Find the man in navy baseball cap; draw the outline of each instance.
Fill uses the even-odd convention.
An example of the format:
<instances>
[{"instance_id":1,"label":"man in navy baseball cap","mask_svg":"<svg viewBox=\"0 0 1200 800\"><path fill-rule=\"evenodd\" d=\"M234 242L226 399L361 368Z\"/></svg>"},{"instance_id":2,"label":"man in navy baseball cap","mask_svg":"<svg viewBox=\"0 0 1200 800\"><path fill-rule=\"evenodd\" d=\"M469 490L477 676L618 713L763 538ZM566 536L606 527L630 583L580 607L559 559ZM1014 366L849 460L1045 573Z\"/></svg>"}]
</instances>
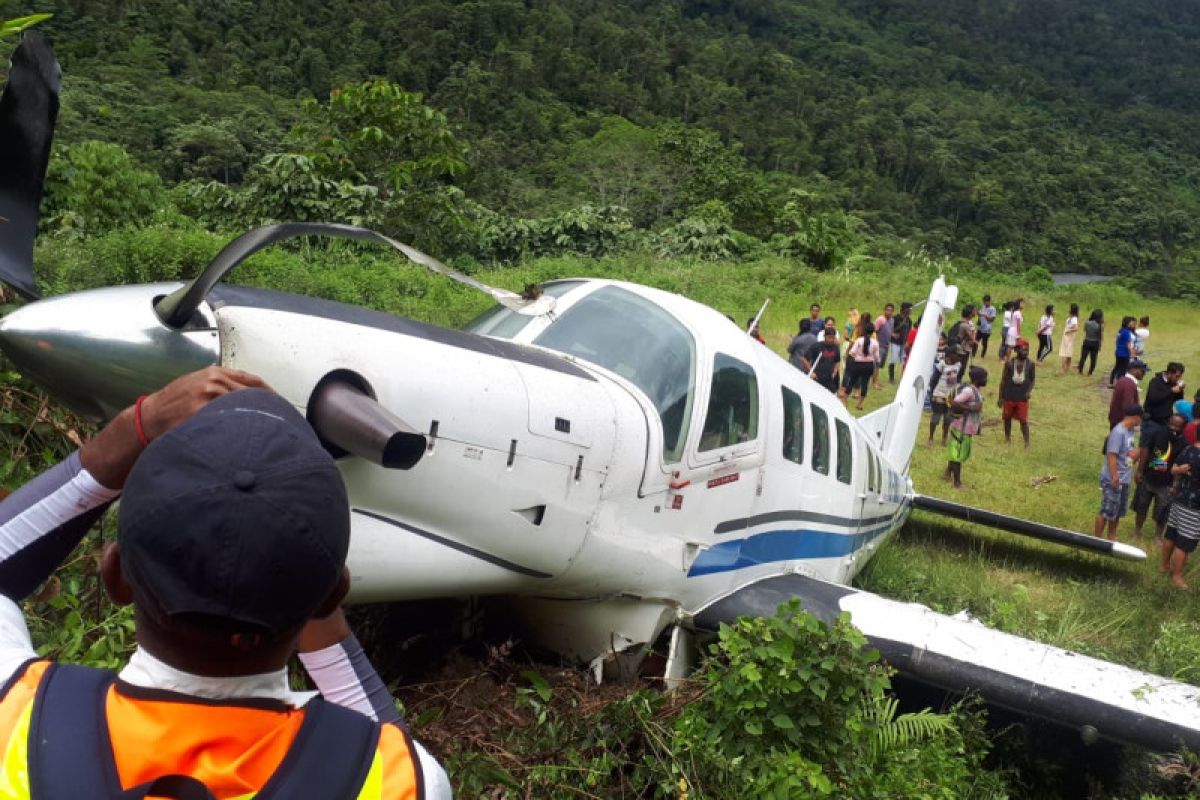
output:
<instances>
[{"instance_id":1,"label":"man in navy baseball cap","mask_svg":"<svg viewBox=\"0 0 1200 800\"><path fill-rule=\"evenodd\" d=\"M139 457L126 482L119 511L117 559L142 619L138 622L153 629L225 636L241 655L255 645L269 649L272 643L287 646L308 620L334 611L346 591L345 561L349 542L349 506L341 475L303 416L280 396L265 388L248 388L216 398L183 424L154 439ZM216 639L205 652L209 659L220 655L225 640Z\"/></svg>"},{"instance_id":2,"label":"man in navy baseball cap","mask_svg":"<svg viewBox=\"0 0 1200 800\"><path fill-rule=\"evenodd\" d=\"M40 797L201 796L356 797L368 784L379 798L449 798L444 770L403 728L390 694L356 641L339 608L350 583L345 565L350 535L348 499L338 468L300 412L251 374L213 367L181 377L123 411L77 452L0 502L0 738L23 745L0 755L0 768ZM118 536L101 559L101 577L113 601L133 604L138 648L120 673L41 661L32 647L20 604L62 561L119 494ZM287 665L295 652L324 699L290 689Z\"/></svg>"}]
</instances>

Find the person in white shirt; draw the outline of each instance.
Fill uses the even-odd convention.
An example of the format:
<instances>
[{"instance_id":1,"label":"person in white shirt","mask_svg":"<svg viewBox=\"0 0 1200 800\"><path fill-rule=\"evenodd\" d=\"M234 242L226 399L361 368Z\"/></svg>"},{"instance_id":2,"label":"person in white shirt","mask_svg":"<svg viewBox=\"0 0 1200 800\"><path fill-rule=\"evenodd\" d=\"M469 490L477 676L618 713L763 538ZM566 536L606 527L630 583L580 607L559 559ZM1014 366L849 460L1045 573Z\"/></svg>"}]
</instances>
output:
<instances>
[{"instance_id":1,"label":"person in white shirt","mask_svg":"<svg viewBox=\"0 0 1200 800\"><path fill-rule=\"evenodd\" d=\"M1080 325L1079 320L1079 305L1073 302L1070 306L1069 314L1065 322L1062 336L1060 342L1059 352L1061 363L1061 374L1066 374L1070 371L1074 353L1074 342Z\"/></svg>"},{"instance_id":2,"label":"person in white shirt","mask_svg":"<svg viewBox=\"0 0 1200 800\"><path fill-rule=\"evenodd\" d=\"M1039 346L1037 356L1037 360L1039 364L1043 362L1046 356L1050 354L1053 350L1052 340L1055 323L1054 312L1055 308L1053 304L1045 306L1045 312L1039 321L1037 332Z\"/></svg>"}]
</instances>

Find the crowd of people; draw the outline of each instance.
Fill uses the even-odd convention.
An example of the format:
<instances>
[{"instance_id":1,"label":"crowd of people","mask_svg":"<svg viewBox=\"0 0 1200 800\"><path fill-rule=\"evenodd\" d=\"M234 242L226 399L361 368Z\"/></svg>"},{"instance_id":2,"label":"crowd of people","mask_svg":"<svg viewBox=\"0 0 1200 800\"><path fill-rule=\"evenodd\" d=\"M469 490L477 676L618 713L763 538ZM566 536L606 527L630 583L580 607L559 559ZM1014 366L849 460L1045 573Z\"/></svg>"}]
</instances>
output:
<instances>
[{"instance_id":1,"label":"crowd of people","mask_svg":"<svg viewBox=\"0 0 1200 800\"><path fill-rule=\"evenodd\" d=\"M1188 558L1200 541L1200 447L1196 443L1200 412L1200 390L1190 399L1185 398L1184 366L1174 361L1153 376L1144 359L1150 334L1150 317L1124 316L1112 340L1113 364L1106 383L1112 389L1100 475L1100 502L1093 533L1116 540L1120 521L1133 509L1135 538L1143 539L1146 520L1152 519L1161 551L1160 569L1179 590L1189 589L1182 575ZM1058 330L1058 372L1092 376L1105 340L1104 311L1095 309L1081 322L1079 305L1072 303L1060 326L1055 305L1047 304L1035 327L1025 328L1025 301L1020 298L997 305L985 294L980 305L965 304L958 318L941 334L928 385L928 446L938 439L947 452L946 478L962 489L962 466L970 457L973 438L980 433L988 371L981 363L987 357L993 332L997 333L1000 382L996 398L1006 444L1011 444L1013 423L1017 423L1025 449L1030 448L1030 406L1039 368L1053 353ZM884 374L891 384L904 369L922 318L913 319L914 303L886 304L879 317L852 307L842 327L815 302L786 349L791 363L847 404L862 409L870 388L881 389ZM1037 342L1036 354L1031 356L1029 332ZM1076 339L1083 333L1076 362ZM943 329L947 320L936 320Z\"/></svg>"}]
</instances>

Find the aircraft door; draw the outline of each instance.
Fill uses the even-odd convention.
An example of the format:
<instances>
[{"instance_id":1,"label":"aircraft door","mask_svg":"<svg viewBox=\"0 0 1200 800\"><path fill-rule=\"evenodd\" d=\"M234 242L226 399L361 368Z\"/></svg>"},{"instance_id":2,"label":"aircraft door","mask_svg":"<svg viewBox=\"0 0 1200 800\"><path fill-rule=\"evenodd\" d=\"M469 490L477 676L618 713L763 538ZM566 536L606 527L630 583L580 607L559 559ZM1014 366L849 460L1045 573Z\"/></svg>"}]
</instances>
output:
<instances>
[{"instance_id":1,"label":"aircraft door","mask_svg":"<svg viewBox=\"0 0 1200 800\"><path fill-rule=\"evenodd\" d=\"M696 419L690 431L685 464L679 465L672 502L681 503L687 519L695 520L694 529L712 533L714 525L730 536L736 531L729 526L740 520L744 524L753 513L761 487L766 414L758 374L753 366L726 353L717 352L711 362L711 370L701 390L697 392Z\"/></svg>"}]
</instances>

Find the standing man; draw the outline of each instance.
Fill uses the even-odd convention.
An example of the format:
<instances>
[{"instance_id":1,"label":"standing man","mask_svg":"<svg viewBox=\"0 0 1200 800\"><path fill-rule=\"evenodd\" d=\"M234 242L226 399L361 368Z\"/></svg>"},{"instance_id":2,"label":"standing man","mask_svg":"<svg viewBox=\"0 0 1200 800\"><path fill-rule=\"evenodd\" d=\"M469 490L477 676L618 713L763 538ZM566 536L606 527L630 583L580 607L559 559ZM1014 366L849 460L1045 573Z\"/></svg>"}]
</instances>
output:
<instances>
[{"instance_id":1,"label":"standing man","mask_svg":"<svg viewBox=\"0 0 1200 800\"><path fill-rule=\"evenodd\" d=\"M1165 529L1173 479L1170 469L1176 459L1188 445L1182 436L1187 421L1182 415L1172 414L1165 425L1158 425L1147 419L1143 424L1139 448L1139 456L1134 475L1135 489L1132 504L1135 515L1135 536L1142 539L1144 523L1153 503L1157 538L1161 539Z\"/></svg>"},{"instance_id":2,"label":"standing man","mask_svg":"<svg viewBox=\"0 0 1200 800\"><path fill-rule=\"evenodd\" d=\"M809 367L805 366L805 355L818 340L818 331L810 330L807 319L799 320L799 328L798 333L790 342L787 349L789 362L798 369L807 373Z\"/></svg>"},{"instance_id":3,"label":"standing man","mask_svg":"<svg viewBox=\"0 0 1200 800\"><path fill-rule=\"evenodd\" d=\"M889 383L895 384L895 366L900 363L902 370L904 361L908 336L913 326L913 322L911 318L912 302L902 302L899 317L893 319L887 363L888 367Z\"/></svg>"},{"instance_id":4,"label":"standing man","mask_svg":"<svg viewBox=\"0 0 1200 800\"><path fill-rule=\"evenodd\" d=\"M818 383L832 393L837 394L840 381L841 355L836 327L831 326L824 329L824 341L813 344L805 355L805 372Z\"/></svg>"},{"instance_id":5,"label":"standing man","mask_svg":"<svg viewBox=\"0 0 1200 800\"><path fill-rule=\"evenodd\" d=\"M875 321L876 336L880 352L879 366L880 370L875 373L874 388L880 391L883 387L879 378L882 367L889 361L893 330L894 303L886 303L883 312Z\"/></svg>"},{"instance_id":6,"label":"standing man","mask_svg":"<svg viewBox=\"0 0 1200 800\"><path fill-rule=\"evenodd\" d=\"M350 584L345 562L350 536L350 513L342 477L303 416L251 374L213 367L178 379L126 409L74 454L0 502L0 737L9 743L4 766L5 796L33 797L250 797L263 790L280 797L450 798L450 788L442 769L403 727L391 697L347 627L338 607ZM133 606L138 648L121 673L50 663L34 652L19 604L55 570L119 494L118 540L105 549L99 570L112 601ZM290 690L287 663L297 648L309 676L330 701Z\"/></svg>"},{"instance_id":7,"label":"standing man","mask_svg":"<svg viewBox=\"0 0 1200 800\"><path fill-rule=\"evenodd\" d=\"M1011 427L1014 417L1019 422L1026 450L1030 445L1030 434L1028 420L1029 401L1035 382L1036 366L1029 357L1029 342L1024 339L1018 339L1013 357L1005 363L1002 373L998 404L1002 407L1002 417L1006 444L1011 444Z\"/></svg>"},{"instance_id":8,"label":"standing man","mask_svg":"<svg viewBox=\"0 0 1200 800\"><path fill-rule=\"evenodd\" d=\"M810 318L801 321L799 331L801 333L810 332L815 336L819 336L824 327L824 323L821 317L821 306L814 302L810 307Z\"/></svg>"},{"instance_id":9,"label":"standing man","mask_svg":"<svg viewBox=\"0 0 1200 800\"><path fill-rule=\"evenodd\" d=\"M1158 373L1149 379L1143 404L1148 418L1157 424L1165 426L1168 419L1172 413L1174 403L1181 399L1185 384L1183 380L1184 366L1178 362L1169 362L1165 371Z\"/></svg>"},{"instance_id":10,"label":"standing man","mask_svg":"<svg viewBox=\"0 0 1200 800\"><path fill-rule=\"evenodd\" d=\"M1124 408L1121 421L1114 425L1106 441L1104 463L1098 479L1102 495L1100 508L1095 521L1094 533L1098 538L1106 533L1109 540L1116 541L1119 520L1126 515L1132 474L1132 462L1140 454L1134 444L1134 431L1141 422L1144 414L1142 407L1136 403Z\"/></svg>"},{"instance_id":11,"label":"standing man","mask_svg":"<svg viewBox=\"0 0 1200 800\"><path fill-rule=\"evenodd\" d=\"M973 320L977 311L974 305L968 304L963 307L960 320L953 324L947 334L948 348L953 349L958 346L964 354L963 362L964 366L969 363L970 357L974 353L976 345L976 330Z\"/></svg>"},{"instance_id":12,"label":"standing man","mask_svg":"<svg viewBox=\"0 0 1200 800\"><path fill-rule=\"evenodd\" d=\"M997 314L997 310L993 304L990 295L985 294L982 299L982 305L979 311L978 334L978 340L980 344L980 357L986 357L990 337Z\"/></svg>"},{"instance_id":13,"label":"standing man","mask_svg":"<svg viewBox=\"0 0 1200 800\"><path fill-rule=\"evenodd\" d=\"M1108 419L1110 426L1118 424L1124 417L1124 410L1130 406L1138 403L1139 395L1139 383L1147 371L1147 365L1139 359L1134 359L1127 365L1125 374L1118 379L1113 387L1113 394L1111 398Z\"/></svg>"}]
</instances>

